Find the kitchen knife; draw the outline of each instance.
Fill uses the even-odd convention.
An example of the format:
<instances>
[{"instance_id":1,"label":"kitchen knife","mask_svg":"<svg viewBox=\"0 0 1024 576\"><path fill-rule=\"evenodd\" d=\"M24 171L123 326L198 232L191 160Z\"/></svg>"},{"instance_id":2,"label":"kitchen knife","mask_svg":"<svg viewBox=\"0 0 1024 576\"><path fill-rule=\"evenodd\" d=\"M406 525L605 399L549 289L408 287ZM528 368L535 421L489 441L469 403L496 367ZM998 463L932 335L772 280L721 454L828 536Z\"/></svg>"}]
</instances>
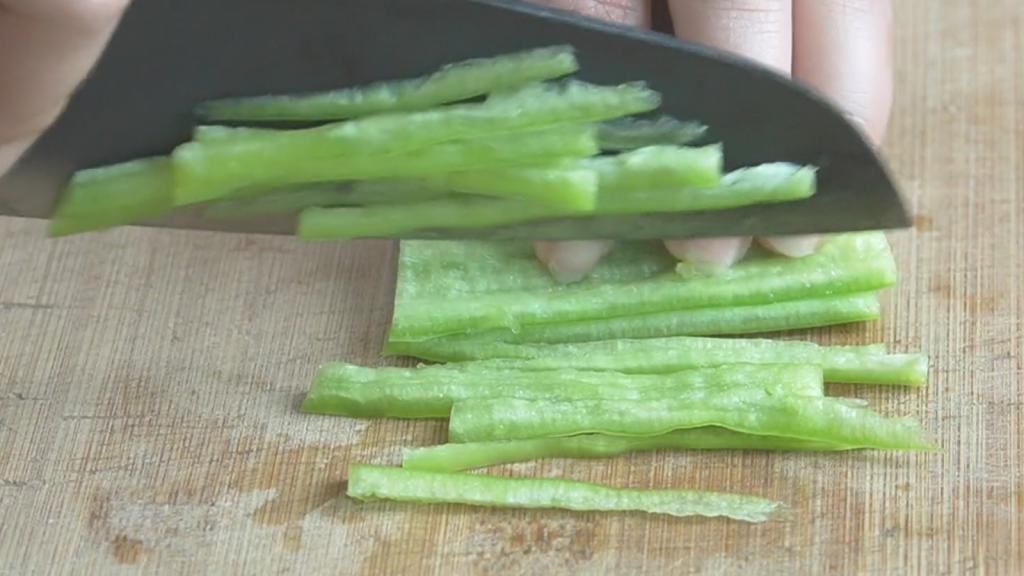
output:
<instances>
[{"instance_id":1,"label":"kitchen knife","mask_svg":"<svg viewBox=\"0 0 1024 576\"><path fill-rule=\"evenodd\" d=\"M665 34L620 26L520 1L503 0L135 0L97 66L56 123L0 183L0 214L48 219L73 171L168 152L191 136L197 103L216 98L316 91L425 74L445 63L555 44L572 44L581 64L579 79L606 84L641 80L663 95L661 112L708 125L707 140L725 143L726 169L765 162L786 161L819 166L817 194L807 200L710 212L563 218L489 229L426 230L401 237L570 239L593 238L637 239L835 232L908 227L911 220L885 164L862 135L837 109L814 91L747 60L677 40ZM240 232L293 233L294 217L217 220L202 217L201 211L191 207L143 224Z\"/></svg>"}]
</instances>

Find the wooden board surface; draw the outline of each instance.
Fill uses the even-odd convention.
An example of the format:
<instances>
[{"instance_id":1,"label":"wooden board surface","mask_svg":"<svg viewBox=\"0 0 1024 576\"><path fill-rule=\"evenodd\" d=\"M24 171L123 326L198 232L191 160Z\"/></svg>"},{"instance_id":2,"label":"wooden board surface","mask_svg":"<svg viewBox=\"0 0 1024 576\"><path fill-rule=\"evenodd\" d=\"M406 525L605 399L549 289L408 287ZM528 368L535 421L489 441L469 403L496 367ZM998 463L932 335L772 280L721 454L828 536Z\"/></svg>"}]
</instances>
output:
<instances>
[{"instance_id":1,"label":"wooden board surface","mask_svg":"<svg viewBox=\"0 0 1024 576\"><path fill-rule=\"evenodd\" d=\"M291 239L136 229L58 241L45 240L40 223L0 218L0 574L94 573L246 573L519 574L563 573L1024 574L1022 519L1024 515L1024 221L1024 4L1013 0L973 3L926 0L898 0L898 98L887 151L918 213L916 230L892 236L903 278L899 288L886 294L884 321L809 334L822 342L885 342L900 350L924 350L933 356L932 380L926 390L849 389L886 413L919 416L938 439L942 452L927 455L645 454L598 462L553 461L506 468L518 474L554 475L639 487L689 487L750 492L790 502L791 519L762 525L653 517L356 504L338 495L351 461L396 463L402 447L439 442L443 431L437 423L367 422L299 415L294 408L318 362L335 359L375 363L390 310L394 253L390 244L358 243L310 246Z\"/></svg>"}]
</instances>

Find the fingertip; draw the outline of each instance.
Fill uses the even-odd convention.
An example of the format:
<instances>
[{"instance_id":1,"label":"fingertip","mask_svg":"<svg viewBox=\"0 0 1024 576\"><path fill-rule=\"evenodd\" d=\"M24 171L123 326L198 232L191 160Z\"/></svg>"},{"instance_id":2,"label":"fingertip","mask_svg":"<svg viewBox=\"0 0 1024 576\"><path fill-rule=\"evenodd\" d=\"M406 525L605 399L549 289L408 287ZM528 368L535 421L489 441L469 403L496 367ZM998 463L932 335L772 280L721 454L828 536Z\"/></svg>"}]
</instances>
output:
<instances>
[{"instance_id":1,"label":"fingertip","mask_svg":"<svg viewBox=\"0 0 1024 576\"><path fill-rule=\"evenodd\" d=\"M748 237L737 237L735 238L710 238L679 240L668 240L664 241L667 250L678 259L696 264L720 268L729 268L744 257L751 246L752 238Z\"/></svg>"},{"instance_id":2,"label":"fingertip","mask_svg":"<svg viewBox=\"0 0 1024 576\"><path fill-rule=\"evenodd\" d=\"M603 257L610 251L614 244L612 241L567 241L557 242L541 241L534 244L535 257L547 268L554 279L561 283L570 283L577 282L585 278Z\"/></svg>"},{"instance_id":3,"label":"fingertip","mask_svg":"<svg viewBox=\"0 0 1024 576\"><path fill-rule=\"evenodd\" d=\"M798 258L808 256L814 253L820 245L824 238L823 236L815 235L803 235L799 236L771 236L758 238L758 243L771 251L781 255L793 258Z\"/></svg>"}]
</instances>

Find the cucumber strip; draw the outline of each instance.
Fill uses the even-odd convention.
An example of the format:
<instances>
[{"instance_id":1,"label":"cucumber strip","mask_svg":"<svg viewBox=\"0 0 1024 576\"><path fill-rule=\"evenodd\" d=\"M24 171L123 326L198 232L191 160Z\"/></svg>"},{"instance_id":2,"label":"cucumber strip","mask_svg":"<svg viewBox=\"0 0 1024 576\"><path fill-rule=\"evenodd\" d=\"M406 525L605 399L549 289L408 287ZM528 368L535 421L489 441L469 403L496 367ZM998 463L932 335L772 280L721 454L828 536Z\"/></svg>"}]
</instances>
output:
<instances>
[{"instance_id":1,"label":"cucumber strip","mask_svg":"<svg viewBox=\"0 0 1024 576\"><path fill-rule=\"evenodd\" d=\"M879 319L881 307L876 293L862 293L758 305L693 309L596 320L585 320L522 326L516 330L500 329L439 337L435 341L465 345L494 342L556 344L618 339L639 339L679 336L745 335L844 324ZM411 343L392 338L385 345L386 353L397 354Z\"/></svg>"},{"instance_id":2,"label":"cucumber strip","mask_svg":"<svg viewBox=\"0 0 1024 576\"><path fill-rule=\"evenodd\" d=\"M174 181L169 160L165 156L131 161L111 166L79 171L72 179L48 225L48 235L57 237L92 231L96 231L133 223L169 212L174 207L173 188Z\"/></svg>"},{"instance_id":3,"label":"cucumber strip","mask_svg":"<svg viewBox=\"0 0 1024 576\"><path fill-rule=\"evenodd\" d=\"M596 205L598 193L598 178L594 171L583 168L535 168L531 167L491 171L459 172L428 177L426 181L433 187L461 193L532 201L558 210L548 210L554 214L592 211Z\"/></svg>"},{"instance_id":4,"label":"cucumber strip","mask_svg":"<svg viewBox=\"0 0 1024 576\"><path fill-rule=\"evenodd\" d=\"M331 240L380 237L387 237L410 232L449 228L478 228L518 223L542 218L552 213L552 207L542 204L510 199L459 197L452 197L407 204L358 207L320 208L316 207L303 210L299 216L297 236L305 240Z\"/></svg>"},{"instance_id":5,"label":"cucumber strip","mask_svg":"<svg viewBox=\"0 0 1024 576\"><path fill-rule=\"evenodd\" d=\"M653 190L673 189L680 190L692 187L714 187L722 181L723 149L718 144L699 147L652 146L616 155L587 159L581 162L586 167L596 172L598 176L600 198L599 205L620 196L626 196L628 192L638 193Z\"/></svg>"},{"instance_id":6,"label":"cucumber strip","mask_svg":"<svg viewBox=\"0 0 1024 576\"><path fill-rule=\"evenodd\" d=\"M237 197L228 197L211 202L204 209L204 215L213 218L225 219L244 218L273 214L297 212L308 207L345 205L351 191L343 184L323 184L300 187L289 187L257 195L248 194Z\"/></svg>"},{"instance_id":7,"label":"cucumber strip","mask_svg":"<svg viewBox=\"0 0 1024 576\"><path fill-rule=\"evenodd\" d=\"M805 341L756 338L678 337L608 340L561 344L513 344L502 342L481 342L476 344L442 339L403 344L403 354L434 362L475 362L481 366L497 366L513 362L522 369L546 369L545 366L615 371L626 373L666 373L688 368L708 367L736 363L806 363L823 364L822 357L832 353L846 352L853 356L875 356L888 354L885 344L828 347Z\"/></svg>"},{"instance_id":8,"label":"cucumber strip","mask_svg":"<svg viewBox=\"0 0 1024 576\"><path fill-rule=\"evenodd\" d=\"M828 296L868 292L892 285L896 278L895 262L883 233L859 233L834 236L814 254L804 258L754 257L716 275L685 276L671 272L676 263L658 243L623 244L607 256L587 280L571 285L559 285L536 260L530 244L487 242L402 242L396 300L390 340L407 342L489 329L518 332L510 341L531 341L530 333L542 334L568 324L569 339L542 338L546 342L656 336L734 334L813 326L818 322L836 323L874 318L879 310L874 296L862 295L845 299ZM750 318L755 325L736 323L739 318ZM806 306L799 303L785 305L785 301L807 301Z\"/></svg>"},{"instance_id":9,"label":"cucumber strip","mask_svg":"<svg viewBox=\"0 0 1024 576\"><path fill-rule=\"evenodd\" d=\"M918 423L909 419L888 419L867 409L829 398L742 395L731 390L719 395L708 393L697 402L691 399L629 400L573 400L471 399L455 402L449 424L449 440L453 442L476 442L564 436L592 433L631 437L660 435L676 430L715 426L749 434L765 435L844 445L849 447L903 450L932 450Z\"/></svg>"},{"instance_id":10,"label":"cucumber strip","mask_svg":"<svg viewBox=\"0 0 1024 576\"><path fill-rule=\"evenodd\" d=\"M210 202L206 206L204 214L214 218L241 218L286 213L297 213L307 208L319 207L360 206L386 204L405 204L457 196L447 190L434 188L422 181L392 181L371 180L343 183L328 183L303 186L291 186L256 195L248 194L228 197Z\"/></svg>"},{"instance_id":11,"label":"cucumber strip","mask_svg":"<svg viewBox=\"0 0 1024 576\"><path fill-rule=\"evenodd\" d=\"M250 171L268 174L276 171L273 177L238 187L231 186L231 192L248 188L276 188L287 185L336 182L354 180L395 179L399 180L416 179L453 171L490 170L550 163L553 158L579 158L591 155L597 151L591 125L576 125L531 133L508 135L480 141L460 141L441 144L413 153L367 157L334 158L310 157L286 166L282 160L265 159L268 164L276 163L278 167L260 168ZM192 157L187 163L186 172L196 167L194 160L203 166L209 159ZM199 168L218 178L220 170L213 165ZM248 145L259 147L259 142L252 141Z\"/></svg>"},{"instance_id":12,"label":"cucumber strip","mask_svg":"<svg viewBox=\"0 0 1024 576\"><path fill-rule=\"evenodd\" d=\"M479 369L549 370L562 368L611 371L632 374L655 374L738 363L763 364L807 363L822 366L826 382L916 386L926 384L928 372L928 356L921 354L887 354L884 345L850 346L820 346L811 342L763 339L680 337L627 339L561 344L512 344L498 341L440 339L392 344L388 352L438 362L469 362Z\"/></svg>"},{"instance_id":13,"label":"cucumber strip","mask_svg":"<svg viewBox=\"0 0 1024 576\"><path fill-rule=\"evenodd\" d=\"M929 359L927 355L918 353L904 354L860 354L853 350L833 349L824 349L822 369L828 372L828 382L858 384L878 384L908 386L922 386L927 383L929 368Z\"/></svg>"},{"instance_id":14,"label":"cucumber strip","mask_svg":"<svg viewBox=\"0 0 1024 576\"><path fill-rule=\"evenodd\" d=\"M780 503L748 495L682 490L651 490L616 488L571 480L544 478L513 478L473 474L441 473L389 467L354 464L349 469L347 496L362 501L388 500L426 504L449 503L489 507L538 509L560 509L576 511L634 511L683 517L693 516L722 517L751 522L767 521L782 507Z\"/></svg>"},{"instance_id":15,"label":"cucumber strip","mask_svg":"<svg viewBox=\"0 0 1024 576\"><path fill-rule=\"evenodd\" d=\"M592 434L576 436L488 442L455 443L411 449L404 454L402 464L403 468L441 472L452 472L550 458L565 458L586 459L611 458L629 453L662 450L740 450L763 451L806 451L827 452L853 449L842 445L772 436L746 434L714 427L675 431L651 437L629 437Z\"/></svg>"},{"instance_id":16,"label":"cucumber strip","mask_svg":"<svg viewBox=\"0 0 1024 576\"><path fill-rule=\"evenodd\" d=\"M821 368L810 365L746 365L740 364L655 375L631 375L608 372L565 370L536 371L502 370L480 370L471 364L439 365L414 368L367 368L341 363L330 363L321 367L301 407L302 412L359 417L441 418L449 416L453 402L476 398L583 399L605 398L624 399L701 397L711 391L756 397L766 394L821 397L824 393Z\"/></svg>"},{"instance_id":17,"label":"cucumber strip","mask_svg":"<svg viewBox=\"0 0 1024 576\"><path fill-rule=\"evenodd\" d=\"M862 293L773 303L767 304L690 309L613 318L524 325L517 330L501 329L454 338L493 340L516 343L564 343L625 338L650 338L686 335L699 336L756 334L827 326L874 320L880 317L880 304L876 293Z\"/></svg>"},{"instance_id":18,"label":"cucumber strip","mask_svg":"<svg viewBox=\"0 0 1024 576\"><path fill-rule=\"evenodd\" d=\"M480 96L494 91L514 89L529 83L552 79L571 74L579 69L572 46L552 46L486 58L478 58L449 64L424 77L378 82L368 85L317 93L214 100L200 105L199 114L211 120L228 121L272 121L337 120L385 112L418 110Z\"/></svg>"},{"instance_id":19,"label":"cucumber strip","mask_svg":"<svg viewBox=\"0 0 1024 576\"><path fill-rule=\"evenodd\" d=\"M219 131L220 136L186 143L173 152L177 181L176 202L188 204L223 196L241 188L327 180L416 176L453 171L505 167L508 163L497 166L445 166L427 170L423 157L435 151L431 147L447 142L473 140L460 156L471 159L475 150L505 135L578 125L652 109L660 104L659 95L640 84L599 86L573 81L557 88L545 85L530 86L517 92L479 104L463 104L417 112L384 114L307 129L260 131L244 129L234 138L226 128ZM560 156L589 156L597 152L596 128L591 128L586 153L552 151L537 157L526 139L517 139L525 149L515 155L549 163ZM402 169L410 160L419 165L416 170Z\"/></svg>"},{"instance_id":20,"label":"cucumber strip","mask_svg":"<svg viewBox=\"0 0 1024 576\"><path fill-rule=\"evenodd\" d=\"M217 125L198 125L193 130L193 142L208 143L249 140L266 136L279 136L285 133L287 129L243 126L239 127L233 127Z\"/></svg>"},{"instance_id":21,"label":"cucumber strip","mask_svg":"<svg viewBox=\"0 0 1024 576\"><path fill-rule=\"evenodd\" d=\"M681 212L688 211L718 210L756 204L784 202L808 198L816 192L816 168L785 163L769 163L757 166L735 170L724 175L720 185L708 187L652 186L622 190L615 193L607 192L602 186L595 213L604 214L651 213L671 211Z\"/></svg>"},{"instance_id":22,"label":"cucumber strip","mask_svg":"<svg viewBox=\"0 0 1024 576\"><path fill-rule=\"evenodd\" d=\"M706 126L697 122L684 122L669 116L662 116L656 119L624 118L601 123L598 132L598 140L602 150L611 151L626 151L656 145L682 145L689 144L703 137L707 130Z\"/></svg>"}]
</instances>

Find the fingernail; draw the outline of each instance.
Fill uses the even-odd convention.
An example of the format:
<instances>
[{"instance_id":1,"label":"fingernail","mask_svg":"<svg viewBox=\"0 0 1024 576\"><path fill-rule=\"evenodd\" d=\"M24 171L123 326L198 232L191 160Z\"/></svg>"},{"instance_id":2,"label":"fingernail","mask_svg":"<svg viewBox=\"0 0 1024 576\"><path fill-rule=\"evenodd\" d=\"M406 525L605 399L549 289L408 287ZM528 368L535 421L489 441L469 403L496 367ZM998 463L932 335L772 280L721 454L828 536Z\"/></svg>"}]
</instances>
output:
<instances>
[{"instance_id":1,"label":"fingernail","mask_svg":"<svg viewBox=\"0 0 1024 576\"><path fill-rule=\"evenodd\" d=\"M780 236L762 237L758 238L759 243L768 249L782 255L794 258L804 257L813 254L821 243L823 237L818 235L805 235L803 236Z\"/></svg>"},{"instance_id":2,"label":"fingernail","mask_svg":"<svg viewBox=\"0 0 1024 576\"><path fill-rule=\"evenodd\" d=\"M563 242L536 242L535 247L535 253L537 257L548 269L553 278L560 283L568 283L577 282L585 278L601 259L605 255L612 249L613 241L565 241Z\"/></svg>"},{"instance_id":3,"label":"fingernail","mask_svg":"<svg viewBox=\"0 0 1024 576\"><path fill-rule=\"evenodd\" d=\"M752 241L751 237L742 237L738 238L716 238L681 240L665 240L665 245L669 252L678 259L697 264L718 267L730 267L743 258L750 246Z\"/></svg>"}]
</instances>

